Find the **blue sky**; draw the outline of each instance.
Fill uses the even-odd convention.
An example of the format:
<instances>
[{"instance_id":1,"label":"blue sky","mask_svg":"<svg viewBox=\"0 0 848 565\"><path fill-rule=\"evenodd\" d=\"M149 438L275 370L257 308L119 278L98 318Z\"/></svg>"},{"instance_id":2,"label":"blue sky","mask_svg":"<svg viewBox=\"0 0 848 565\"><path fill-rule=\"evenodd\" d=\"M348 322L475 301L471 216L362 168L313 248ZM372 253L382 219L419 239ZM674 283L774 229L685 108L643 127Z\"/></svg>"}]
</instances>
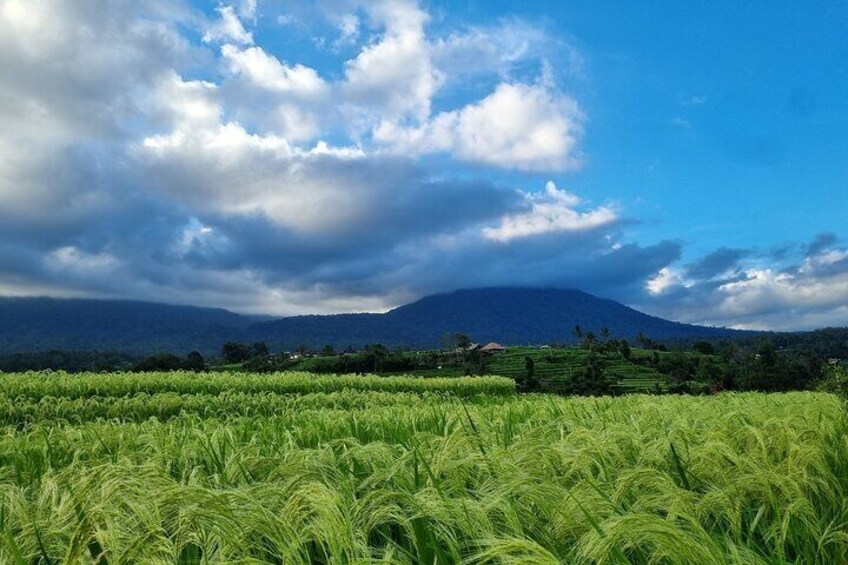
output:
<instances>
[{"instance_id":1,"label":"blue sky","mask_svg":"<svg viewBox=\"0 0 848 565\"><path fill-rule=\"evenodd\" d=\"M842 219L848 206L848 68L848 4L832 2L445 2L328 0L315 2L139 0L0 0L0 172L0 294L128 298L224 307L243 312L284 314L384 310L432 292L496 285L575 287L675 320L747 328L798 329L848 324L848 245Z\"/></svg>"}]
</instances>

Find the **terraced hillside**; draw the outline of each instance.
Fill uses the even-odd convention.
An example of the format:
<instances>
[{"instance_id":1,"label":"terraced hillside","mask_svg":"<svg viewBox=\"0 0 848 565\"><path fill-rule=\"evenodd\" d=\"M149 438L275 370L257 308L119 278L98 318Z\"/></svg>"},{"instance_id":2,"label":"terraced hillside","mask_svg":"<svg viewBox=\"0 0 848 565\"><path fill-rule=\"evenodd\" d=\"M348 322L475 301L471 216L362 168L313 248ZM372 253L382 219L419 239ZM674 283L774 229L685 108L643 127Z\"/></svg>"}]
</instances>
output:
<instances>
[{"instance_id":1,"label":"terraced hillside","mask_svg":"<svg viewBox=\"0 0 848 565\"><path fill-rule=\"evenodd\" d=\"M487 373L505 376L515 379L520 378L527 373L526 360L528 356L532 359L535 374L543 383L554 383L570 381L583 370L590 354L588 351L574 348L564 349L546 349L517 347L488 357L485 362L485 369ZM615 382L612 386L622 392L648 392L661 391L667 389L667 377L650 364L633 362L637 360L646 361L650 356L650 352L641 351L634 353L633 360L627 360L616 354L600 356L605 374Z\"/></svg>"}]
</instances>

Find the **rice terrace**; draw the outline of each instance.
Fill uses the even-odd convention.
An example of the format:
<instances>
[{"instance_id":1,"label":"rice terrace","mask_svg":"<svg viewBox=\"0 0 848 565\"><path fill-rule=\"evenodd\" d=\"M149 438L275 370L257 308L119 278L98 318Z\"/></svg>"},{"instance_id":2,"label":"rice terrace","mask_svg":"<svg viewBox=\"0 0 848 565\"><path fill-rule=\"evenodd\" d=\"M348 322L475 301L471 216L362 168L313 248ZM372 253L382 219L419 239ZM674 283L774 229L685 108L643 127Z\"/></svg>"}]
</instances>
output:
<instances>
[{"instance_id":1,"label":"rice terrace","mask_svg":"<svg viewBox=\"0 0 848 565\"><path fill-rule=\"evenodd\" d=\"M0 0L0 565L848 565L848 1L598 0Z\"/></svg>"}]
</instances>

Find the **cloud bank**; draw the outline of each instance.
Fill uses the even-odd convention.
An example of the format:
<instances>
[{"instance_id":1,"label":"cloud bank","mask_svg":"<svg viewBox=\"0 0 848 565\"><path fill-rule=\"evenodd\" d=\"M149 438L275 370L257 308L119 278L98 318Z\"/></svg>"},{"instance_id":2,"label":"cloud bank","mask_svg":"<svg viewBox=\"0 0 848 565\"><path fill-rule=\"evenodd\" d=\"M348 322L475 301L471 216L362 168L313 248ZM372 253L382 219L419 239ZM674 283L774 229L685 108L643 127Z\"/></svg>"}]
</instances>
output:
<instances>
[{"instance_id":1,"label":"cloud bank","mask_svg":"<svg viewBox=\"0 0 848 565\"><path fill-rule=\"evenodd\" d=\"M430 292L473 286L520 285L575 287L624 300L676 319L739 326L793 327L848 319L839 301L848 298L846 252L834 235L813 242L802 262L779 269L742 263L758 259L755 251L722 249L682 268L683 244L677 241L635 242L627 232L637 220L601 194L577 195L561 187L588 162L581 146L589 118L569 87L585 72L579 51L530 22L510 18L493 25L434 31L433 16L413 0L343 1L270 17L256 0L220 4L210 12L177 0L5 0L0 5L0 118L6 126L0 134L0 293L129 298L219 306L241 311L280 314L383 310ZM322 30L316 48L336 61L332 68L301 60L263 38L266 27L301 24Z\"/></svg>"},{"instance_id":2,"label":"cloud bank","mask_svg":"<svg viewBox=\"0 0 848 565\"><path fill-rule=\"evenodd\" d=\"M722 248L681 269L665 267L647 282L648 297L642 303L643 307L668 317L684 321L759 330L786 330L811 329L832 325L843 325L848 317L848 247L831 233L818 235L809 245L796 245L789 255L778 262L768 255L747 250Z\"/></svg>"}]
</instances>

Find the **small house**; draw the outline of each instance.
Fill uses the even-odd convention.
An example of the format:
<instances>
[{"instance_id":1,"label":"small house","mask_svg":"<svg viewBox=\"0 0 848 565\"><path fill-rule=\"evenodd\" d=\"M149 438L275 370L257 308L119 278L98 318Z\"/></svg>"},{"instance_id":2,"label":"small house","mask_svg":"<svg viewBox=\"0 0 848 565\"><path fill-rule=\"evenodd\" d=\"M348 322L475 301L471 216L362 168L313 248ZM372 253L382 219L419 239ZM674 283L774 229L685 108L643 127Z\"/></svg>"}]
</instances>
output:
<instances>
[{"instance_id":1,"label":"small house","mask_svg":"<svg viewBox=\"0 0 848 565\"><path fill-rule=\"evenodd\" d=\"M490 342L478 349L483 353L493 354L503 352L507 349L504 346L495 342Z\"/></svg>"}]
</instances>

